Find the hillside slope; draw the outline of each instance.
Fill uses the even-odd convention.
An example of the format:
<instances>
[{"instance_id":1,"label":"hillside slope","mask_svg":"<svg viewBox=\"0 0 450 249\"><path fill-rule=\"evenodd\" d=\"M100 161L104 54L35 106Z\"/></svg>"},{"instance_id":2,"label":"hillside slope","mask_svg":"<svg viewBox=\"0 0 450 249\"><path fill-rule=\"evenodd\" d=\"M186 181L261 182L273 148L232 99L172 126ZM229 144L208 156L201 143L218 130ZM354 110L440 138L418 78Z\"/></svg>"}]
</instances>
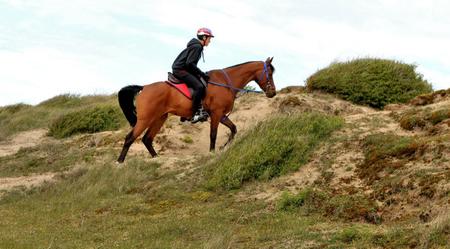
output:
<instances>
[{"instance_id":1,"label":"hillside slope","mask_svg":"<svg viewBox=\"0 0 450 249\"><path fill-rule=\"evenodd\" d=\"M238 126L238 136L277 114L295 115L307 112L315 112L343 117L345 126L333 134L315 150L307 163L294 172L269 180L248 182L240 189L223 193L205 190L199 183L204 176L203 167L222 152L209 153L209 123L198 124L180 123L177 117L170 117L155 141L155 147L160 156L153 160L139 139L132 146L124 164L119 167L114 163L129 128L76 136L65 139L47 138L43 129L27 131L11 136L0 144L0 201L2 217L9 217L0 223L2 227L11 230L11 234L0 239L13 248L28 248L31 243L50 243L45 236L54 232L46 220L36 221L43 237L36 235L28 239L18 236L19 231L35 231L27 224L26 219L47 214L54 208L51 220L67 221L58 225L61 230L76 228L68 241L60 234L55 235L62 247L76 244L82 247L98 245L111 246L110 242L87 234L88 230L77 223L79 216L91 225L102 224L106 232L102 236L124 236L122 246L133 241L133 248L143 246L180 248L184 246L214 248L227 244L229 248L406 248L410 247L445 248L450 235L450 97L445 93L418 98L406 105L389 105L382 111L351 103L323 93L306 93L301 87L291 87L281 90L273 100L257 94L247 94L238 98L230 119ZM285 212L279 205L297 195L302 198L300 204L290 204L294 211ZM229 130L220 125L217 142L218 148L226 142ZM67 213L68 203L80 202L69 207L74 216ZM147 237L141 234L142 228L154 237ZM120 226L130 231L125 237ZM54 206L40 206L44 200ZM164 225L148 225L158 221ZM14 211L20 206L24 212ZM78 240L80 235L86 241ZM205 226L211 229L206 233Z\"/></svg>"}]
</instances>

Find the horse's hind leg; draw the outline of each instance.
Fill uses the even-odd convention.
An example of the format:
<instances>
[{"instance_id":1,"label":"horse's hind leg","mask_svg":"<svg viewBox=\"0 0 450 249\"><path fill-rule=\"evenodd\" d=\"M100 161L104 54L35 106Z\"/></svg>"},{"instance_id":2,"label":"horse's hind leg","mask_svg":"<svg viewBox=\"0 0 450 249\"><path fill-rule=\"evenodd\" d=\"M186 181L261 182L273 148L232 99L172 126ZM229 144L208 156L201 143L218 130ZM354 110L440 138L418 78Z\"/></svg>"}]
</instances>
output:
<instances>
[{"instance_id":1,"label":"horse's hind leg","mask_svg":"<svg viewBox=\"0 0 450 249\"><path fill-rule=\"evenodd\" d=\"M125 159L126 155L130 147L137 137L144 131L146 127L145 123L139 120L138 121L137 123L130 133L126 136L122 151L118 159L118 162L122 164Z\"/></svg>"},{"instance_id":2,"label":"horse's hind leg","mask_svg":"<svg viewBox=\"0 0 450 249\"><path fill-rule=\"evenodd\" d=\"M159 119L152 123L146 133L143 137L142 140L144 144L153 158L157 156L157 154L153 147L152 143L154 138L160 130L162 126L167 119L168 118L168 114L165 114Z\"/></svg>"}]
</instances>

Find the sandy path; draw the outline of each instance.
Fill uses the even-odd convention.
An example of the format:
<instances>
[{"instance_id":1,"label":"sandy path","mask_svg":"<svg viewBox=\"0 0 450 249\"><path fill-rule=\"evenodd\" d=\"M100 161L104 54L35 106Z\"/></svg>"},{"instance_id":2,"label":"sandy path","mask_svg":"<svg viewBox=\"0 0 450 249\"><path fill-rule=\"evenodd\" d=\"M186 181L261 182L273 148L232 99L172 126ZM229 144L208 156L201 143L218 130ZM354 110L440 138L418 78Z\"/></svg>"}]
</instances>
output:
<instances>
[{"instance_id":1,"label":"sandy path","mask_svg":"<svg viewBox=\"0 0 450 249\"><path fill-rule=\"evenodd\" d=\"M47 173L38 175L25 176L15 177L10 177L0 178L0 191L3 190L10 190L16 187L23 186L28 188L34 186L39 185L45 182L52 181L52 180L56 173L55 173L49 172L51 173Z\"/></svg>"},{"instance_id":2,"label":"sandy path","mask_svg":"<svg viewBox=\"0 0 450 249\"><path fill-rule=\"evenodd\" d=\"M36 130L27 131L19 133L15 136L8 140L0 143L0 157L16 154L21 148L33 147L43 142L47 129L38 129ZM51 181L56 173L49 172L44 174L27 176L13 177L8 177L0 178L0 191L8 191L20 186L28 188L30 187L39 185L47 181Z\"/></svg>"},{"instance_id":3,"label":"sandy path","mask_svg":"<svg viewBox=\"0 0 450 249\"><path fill-rule=\"evenodd\" d=\"M31 147L36 145L41 142L48 130L44 129L39 129L35 130L27 131L19 133L15 136L10 139L7 140L0 143L0 157L6 156L14 154L22 148Z\"/></svg>"}]
</instances>

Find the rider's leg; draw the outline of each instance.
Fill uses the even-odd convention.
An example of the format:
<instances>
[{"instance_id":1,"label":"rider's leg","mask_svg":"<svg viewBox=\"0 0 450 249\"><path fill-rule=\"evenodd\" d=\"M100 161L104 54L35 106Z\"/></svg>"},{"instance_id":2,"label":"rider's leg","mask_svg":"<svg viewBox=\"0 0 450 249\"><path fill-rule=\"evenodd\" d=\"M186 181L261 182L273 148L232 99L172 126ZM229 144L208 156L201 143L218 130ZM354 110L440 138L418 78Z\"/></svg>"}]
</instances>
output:
<instances>
[{"instance_id":1,"label":"rider's leg","mask_svg":"<svg viewBox=\"0 0 450 249\"><path fill-rule=\"evenodd\" d=\"M193 115L191 116L196 117L194 116L199 115L202 120L206 118L204 113L200 113L199 110L201 110L201 102L203 98L205 93L205 89L204 86L199 79L194 76L190 74L187 74L180 77L179 78L183 81L189 86L193 89L193 97L192 95L193 102L192 111Z\"/></svg>"}]
</instances>

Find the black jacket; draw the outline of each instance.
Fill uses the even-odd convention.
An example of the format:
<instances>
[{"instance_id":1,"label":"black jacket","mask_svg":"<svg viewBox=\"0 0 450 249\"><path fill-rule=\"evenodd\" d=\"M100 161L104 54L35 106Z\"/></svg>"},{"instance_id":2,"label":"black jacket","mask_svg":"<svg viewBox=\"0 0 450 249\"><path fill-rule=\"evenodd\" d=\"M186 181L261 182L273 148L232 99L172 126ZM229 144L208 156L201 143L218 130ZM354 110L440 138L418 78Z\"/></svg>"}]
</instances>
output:
<instances>
[{"instance_id":1,"label":"black jacket","mask_svg":"<svg viewBox=\"0 0 450 249\"><path fill-rule=\"evenodd\" d=\"M178 55L174 62L171 69L175 72L186 71L194 75L195 76L199 75L204 77L205 73L200 70L197 66L197 64L200 59L202 55L203 49L202 45L198 39L193 38L193 39L189 41L186 48Z\"/></svg>"}]
</instances>

